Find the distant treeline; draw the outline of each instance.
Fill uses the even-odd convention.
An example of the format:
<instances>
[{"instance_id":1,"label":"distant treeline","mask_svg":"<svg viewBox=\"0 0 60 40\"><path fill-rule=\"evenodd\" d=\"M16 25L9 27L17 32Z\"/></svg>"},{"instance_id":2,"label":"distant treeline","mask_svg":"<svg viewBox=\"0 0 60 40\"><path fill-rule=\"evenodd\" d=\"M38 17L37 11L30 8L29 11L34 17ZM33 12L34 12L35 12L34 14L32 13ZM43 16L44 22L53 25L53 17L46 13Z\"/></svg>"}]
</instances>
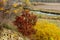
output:
<instances>
[{"instance_id":1,"label":"distant treeline","mask_svg":"<svg viewBox=\"0 0 60 40\"><path fill-rule=\"evenodd\" d=\"M32 2L47 2L58 3L60 2L60 0L29 0Z\"/></svg>"}]
</instances>

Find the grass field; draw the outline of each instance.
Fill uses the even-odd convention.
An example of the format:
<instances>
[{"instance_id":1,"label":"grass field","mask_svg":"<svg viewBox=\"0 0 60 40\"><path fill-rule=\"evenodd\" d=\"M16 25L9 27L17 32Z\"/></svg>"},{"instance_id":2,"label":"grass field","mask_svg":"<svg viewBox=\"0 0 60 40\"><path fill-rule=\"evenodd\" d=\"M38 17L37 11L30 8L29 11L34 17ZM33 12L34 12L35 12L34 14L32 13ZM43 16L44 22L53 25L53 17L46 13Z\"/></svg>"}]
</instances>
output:
<instances>
[{"instance_id":1,"label":"grass field","mask_svg":"<svg viewBox=\"0 0 60 40\"><path fill-rule=\"evenodd\" d=\"M60 20L57 20L45 19L40 18L39 20L41 21L42 20L46 20L52 23L57 24L58 27L60 27Z\"/></svg>"}]
</instances>

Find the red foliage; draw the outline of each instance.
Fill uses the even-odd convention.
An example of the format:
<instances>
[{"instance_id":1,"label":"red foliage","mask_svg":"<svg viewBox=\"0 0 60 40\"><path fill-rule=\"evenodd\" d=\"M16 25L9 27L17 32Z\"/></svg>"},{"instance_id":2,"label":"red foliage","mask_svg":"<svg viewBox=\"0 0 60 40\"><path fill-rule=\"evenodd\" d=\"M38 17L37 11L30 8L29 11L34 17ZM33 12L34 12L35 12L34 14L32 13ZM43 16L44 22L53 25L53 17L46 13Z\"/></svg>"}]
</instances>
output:
<instances>
[{"instance_id":1,"label":"red foliage","mask_svg":"<svg viewBox=\"0 0 60 40\"><path fill-rule=\"evenodd\" d=\"M33 24L34 26L37 20L36 19L37 17L35 15L24 12L23 12L21 16L17 17L15 21L14 20L14 24L18 27L18 29L22 34L27 36L35 33L35 30L33 28Z\"/></svg>"}]
</instances>

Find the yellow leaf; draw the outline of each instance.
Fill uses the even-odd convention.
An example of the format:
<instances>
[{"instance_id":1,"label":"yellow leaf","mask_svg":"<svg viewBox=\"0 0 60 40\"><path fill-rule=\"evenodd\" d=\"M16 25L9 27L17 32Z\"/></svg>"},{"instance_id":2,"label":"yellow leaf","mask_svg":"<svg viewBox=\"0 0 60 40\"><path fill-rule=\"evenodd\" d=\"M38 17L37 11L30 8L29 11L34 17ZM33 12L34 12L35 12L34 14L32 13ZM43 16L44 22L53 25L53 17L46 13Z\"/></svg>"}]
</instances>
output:
<instances>
[{"instance_id":1,"label":"yellow leaf","mask_svg":"<svg viewBox=\"0 0 60 40\"><path fill-rule=\"evenodd\" d=\"M19 4L15 3L14 2L13 7L17 7L17 5Z\"/></svg>"},{"instance_id":2,"label":"yellow leaf","mask_svg":"<svg viewBox=\"0 0 60 40\"><path fill-rule=\"evenodd\" d=\"M4 10L3 6L2 8L1 6L0 10Z\"/></svg>"},{"instance_id":3,"label":"yellow leaf","mask_svg":"<svg viewBox=\"0 0 60 40\"><path fill-rule=\"evenodd\" d=\"M4 12L7 13L9 13L9 11Z\"/></svg>"},{"instance_id":4,"label":"yellow leaf","mask_svg":"<svg viewBox=\"0 0 60 40\"><path fill-rule=\"evenodd\" d=\"M13 10L14 13L18 13L18 10Z\"/></svg>"}]
</instances>

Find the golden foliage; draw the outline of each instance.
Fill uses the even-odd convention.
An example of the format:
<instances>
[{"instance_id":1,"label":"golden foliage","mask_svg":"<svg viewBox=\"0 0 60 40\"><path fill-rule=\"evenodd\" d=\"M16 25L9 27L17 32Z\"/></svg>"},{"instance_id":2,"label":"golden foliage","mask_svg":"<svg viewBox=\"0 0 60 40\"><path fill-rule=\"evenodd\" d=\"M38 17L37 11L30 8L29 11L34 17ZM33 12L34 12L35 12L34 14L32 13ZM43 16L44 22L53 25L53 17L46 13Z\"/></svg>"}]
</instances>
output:
<instances>
[{"instance_id":1,"label":"golden foliage","mask_svg":"<svg viewBox=\"0 0 60 40\"><path fill-rule=\"evenodd\" d=\"M9 1L7 0L3 0L3 2Z\"/></svg>"},{"instance_id":2,"label":"golden foliage","mask_svg":"<svg viewBox=\"0 0 60 40\"><path fill-rule=\"evenodd\" d=\"M14 13L18 13L18 10L13 10Z\"/></svg>"},{"instance_id":3,"label":"golden foliage","mask_svg":"<svg viewBox=\"0 0 60 40\"><path fill-rule=\"evenodd\" d=\"M20 7L18 8L13 10L13 13L18 14L16 13L21 13L23 9L24 8Z\"/></svg>"},{"instance_id":4,"label":"golden foliage","mask_svg":"<svg viewBox=\"0 0 60 40\"><path fill-rule=\"evenodd\" d=\"M4 10L4 8L2 7L0 7L0 10Z\"/></svg>"},{"instance_id":5,"label":"golden foliage","mask_svg":"<svg viewBox=\"0 0 60 40\"><path fill-rule=\"evenodd\" d=\"M19 4L15 3L14 2L13 7L17 7L18 5Z\"/></svg>"},{"instance_id":6,"label":"golden foliage","mask_svg":"<svg viewBox=\"0 0 60 40\"><path fill-rule=\"evenodd\" d=\"M31 35L30 38L33 40L60 40L60 30L57 26L56 24L48 22L47 20L40 20L42 21L38 20L36 23L36 25L34 27L35 30L37 30L36 34Z\"/></svg>"}]
</instances>

